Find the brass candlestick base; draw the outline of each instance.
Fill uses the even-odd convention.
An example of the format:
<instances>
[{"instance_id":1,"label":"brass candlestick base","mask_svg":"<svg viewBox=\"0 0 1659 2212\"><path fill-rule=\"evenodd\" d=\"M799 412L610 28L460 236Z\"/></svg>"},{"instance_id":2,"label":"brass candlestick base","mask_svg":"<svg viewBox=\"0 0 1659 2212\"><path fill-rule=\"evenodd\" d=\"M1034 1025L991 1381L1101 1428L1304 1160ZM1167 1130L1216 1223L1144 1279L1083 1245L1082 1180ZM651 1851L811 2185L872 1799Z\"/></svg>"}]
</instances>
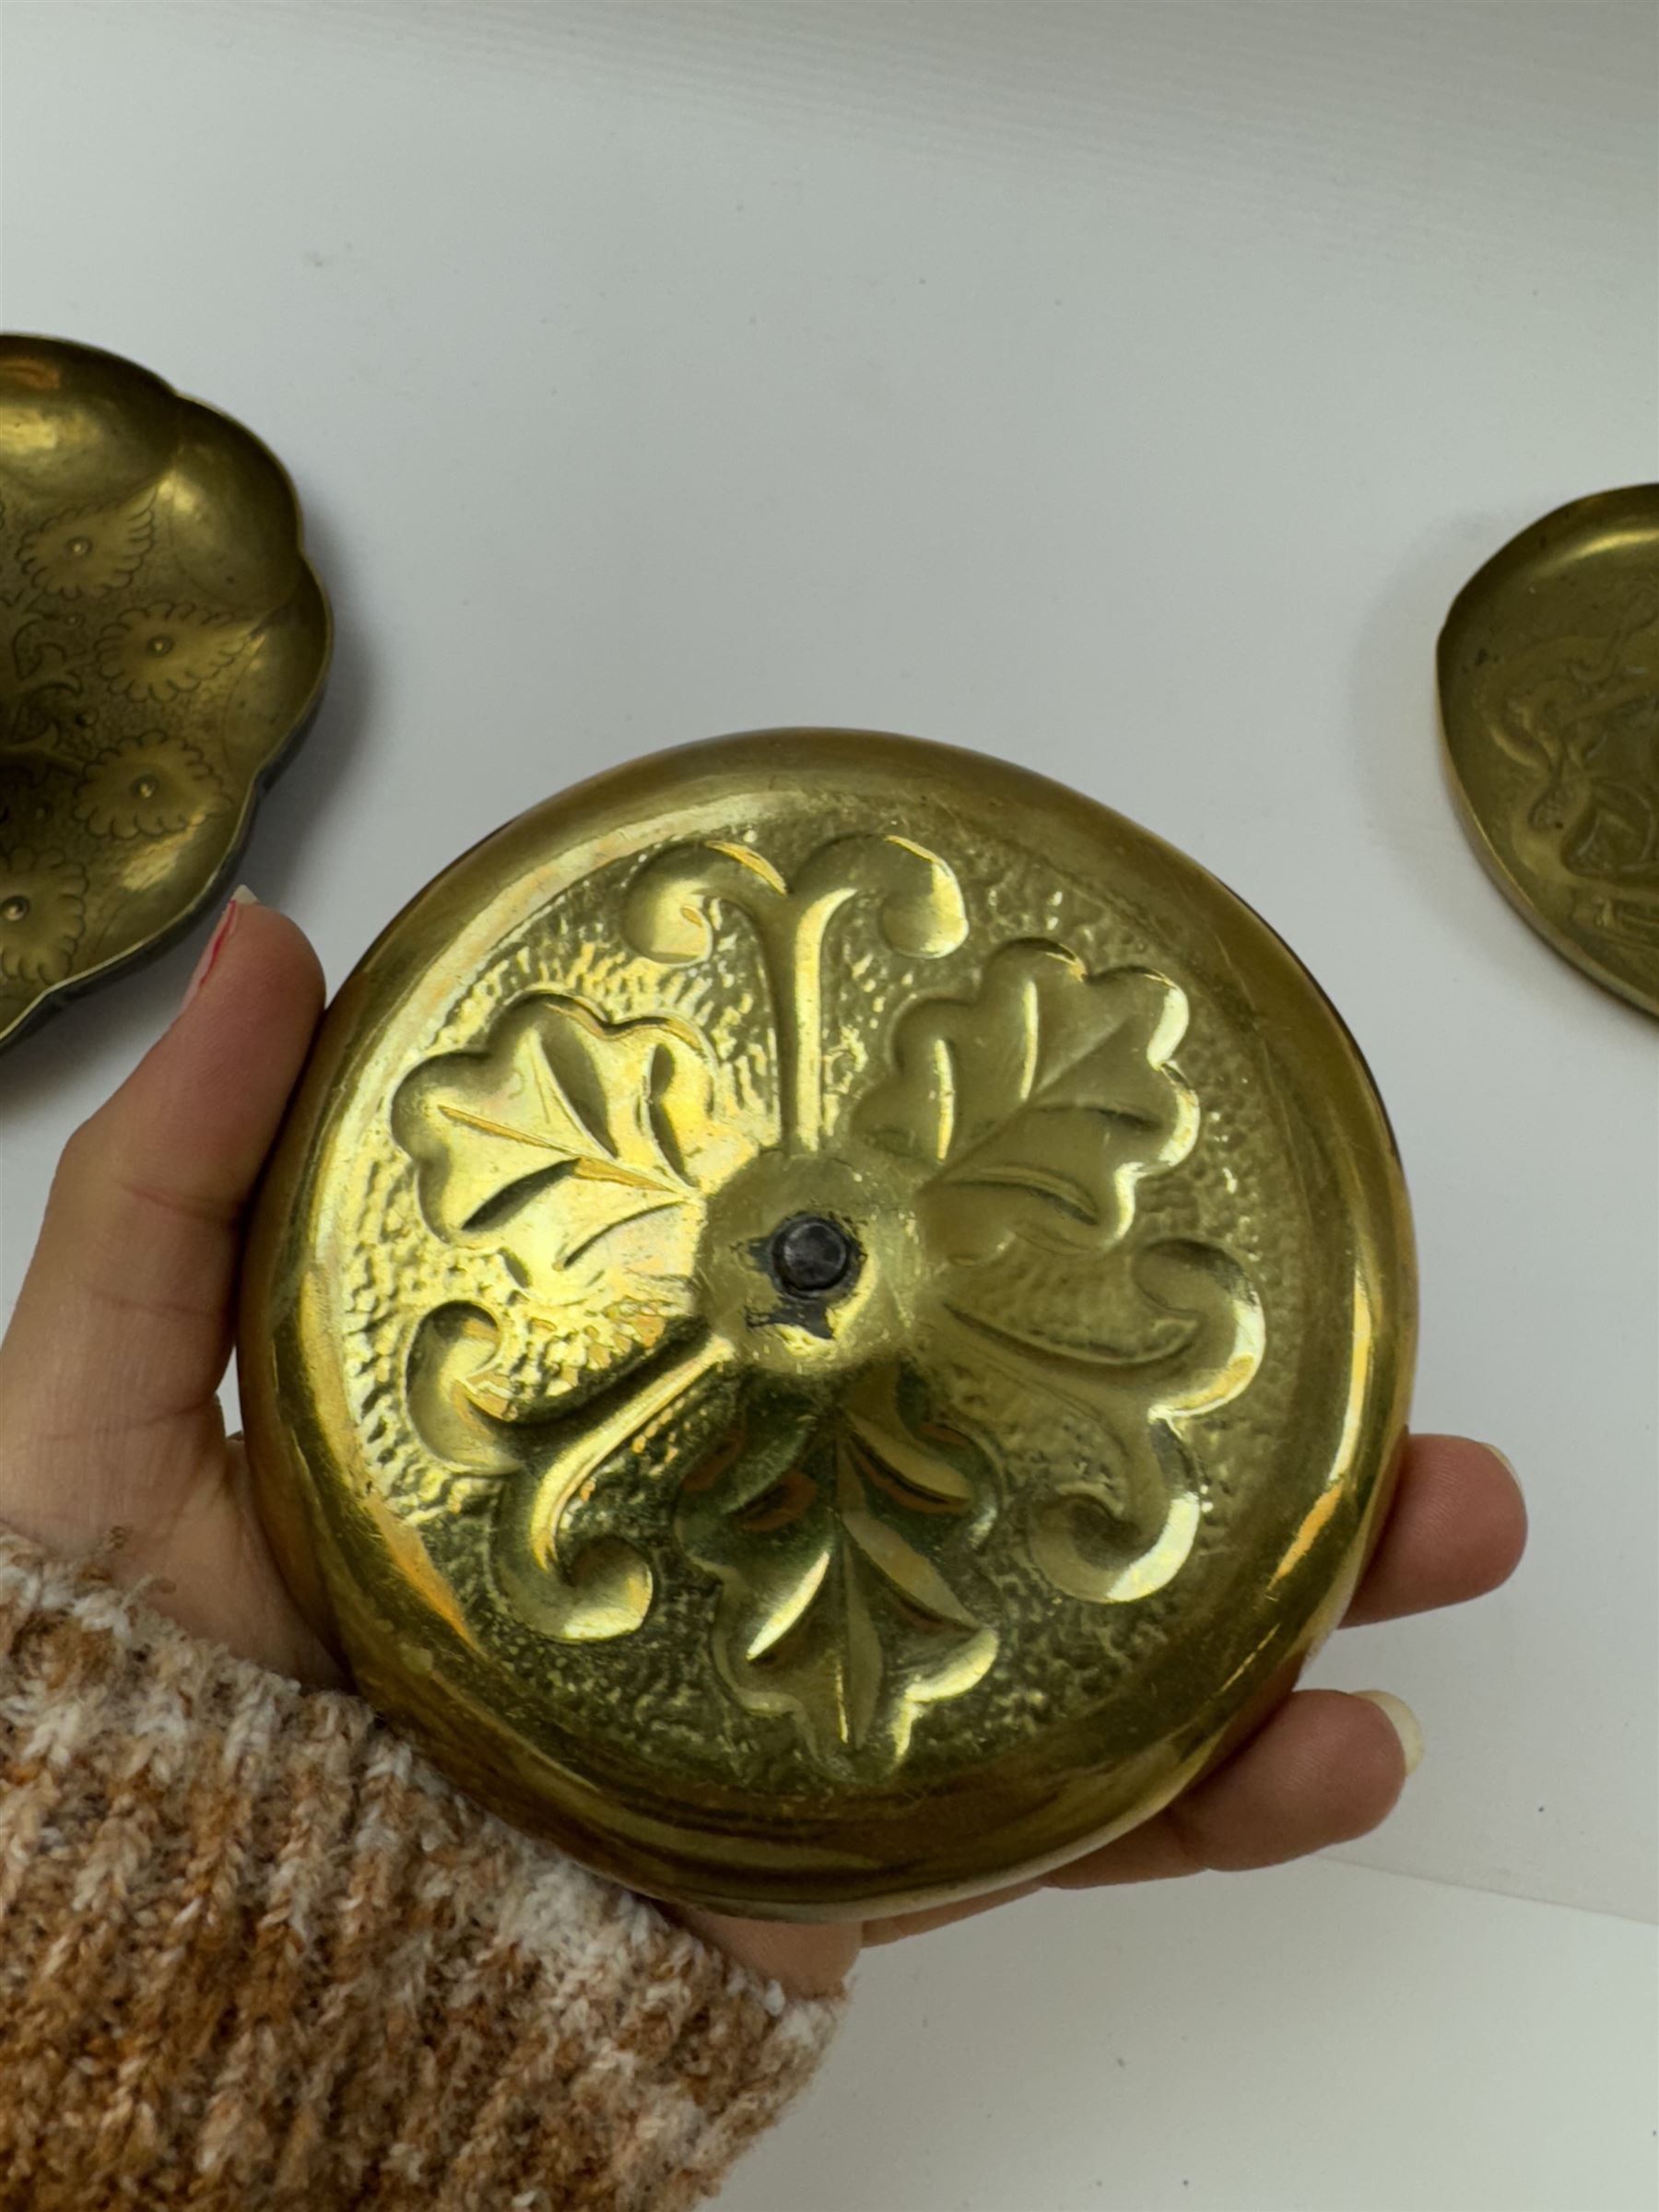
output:
<instances>
[{"instance_id":1,"label":"brass candlestick base","mask_svg":"<svg viewBox=\"0 0 1659 2212\"><path fill-rule=\"evenodd\" d=\"M1293 957L1256 917L1188 859L1088 800L1000 762L900 739L808 730L730 739L637 763L535 809L453 865L393 924L335 1002L264 1195L247 1282L243 1394L266 1513L294 1584L336 1629L363 1689L477 1796L643 1890L752 1914L838 1918L962 1895L1052 1865L1149 1815L1263 1713L1344 1604L1382 1509L1403 1426L1413 1343L1412 1256L1405 1195L1384 1118L1347 1034Z\"/></svg>"}]
</instances>

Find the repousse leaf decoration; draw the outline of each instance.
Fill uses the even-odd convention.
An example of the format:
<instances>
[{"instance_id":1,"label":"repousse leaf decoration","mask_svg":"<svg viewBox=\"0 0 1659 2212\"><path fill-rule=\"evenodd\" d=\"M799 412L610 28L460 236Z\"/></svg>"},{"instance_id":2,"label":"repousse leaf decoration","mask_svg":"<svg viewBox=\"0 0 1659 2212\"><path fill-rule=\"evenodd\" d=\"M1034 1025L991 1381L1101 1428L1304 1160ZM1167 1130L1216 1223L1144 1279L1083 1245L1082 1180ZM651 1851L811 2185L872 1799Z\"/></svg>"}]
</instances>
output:
<instances>
[{"instance_id":1,"label":"repousse leaf decoration","mask_svg":"<svg viewBox=\"0 0 1659 2212\"><path fill-rule=\"evenodd\" d=\"M914 1431L900 1415L893 1389L868 1382L842 1406L842 1418L852 1442L872 1477L895 1491L900 1503L947 1510L971 1505L972 1488L956 1461L947 1456L937 1443Z\"/></svg>"},{"instance_id":2,"label":"repousse leaf decoration","mask_svg":"<svg viewBox=\"0 0 1659 2212\"><path fill-rule=\"evenodd\" d=\"M1084 1332L1062 1339L1011 1312L990 1270L977 1309L969 1294L943 1308L943 1326L963 1363L998 1371L1030 1435L1046 1428L1058 1444L1050 1458L1064 1464L1065 1430L1080 1421L1095 1434L1071 1476L1053 1482L1033 1506L1030 1538L1033 1559L1058 1589L1098 1605L1144 1598L1164 1586L1183 1566L1198 1533L1201 1501L1195 1465L1181 1431L1188 1418L1215 1411L1246 1389L1259 1369L1266 1339L1261 1298L1245 1269L1224 1250L1197 1240L1166 1239L1118 1248L1107 1265L1159 1325L1135 1350L1095 1340Z\"/></svg>"},{"instance_id":3,"label":"repousse leaf decoration","mask_svg":"<svg viewBox=\"0 0 1659 2212\"><path fill-rule=\"evenodd\" d=\"M971 1688L991 1666L999 1639L947 1571L964 1577L991 1504L987 1468L967 1438L918 1416L897 1369L877 1369L835 1412L755 1399L726 1449L683 1485L677 1527L688 1554L722 1583L714 1650L724 1677L747 1711L792 1718L821 1761L882 1765L902 1758L921 1708Z\"/></svg>"},{"instance_id":4,"label":"repousse leaf decoration","mask_svg":"<svg viewBox=\"0 0 1659 2212\"><path fill-rule=\"evenodd\" d=\"M1150 971L1124 968L1094 974L1062 946L1022 942L994 954L971 997L919 1002L899 1022L889 1074L864 1102L859 1132L919 1166L917 1219L930 1255L931 1340L958 1371L994 1375L1009 1416L1049 1470L1026 1524L1032 1560L1059 1590L1095 1605L1147 1597L1179 1572L1196 1539L1202 1508L1197 1477L1178 1426L1189 1415L1222 1405L1246 1387L1261 1361L1265 1322L1249 1275L1219 1247L1135 1233L1136 1188L1143 1177L1171 1170L1189 1154L1199 1132L1195 1099L1170 1062L1186 1027L1186 998L1175 982ZM1076 1473L1056 1477L1074 1453Z\"/></svg>"},{"instance_id":5,"label":"repousse leaf decoration","mask_svg":"<svg viewBox=\"0 0 1659 2212\"><path fill-rule=\"evenodd\" d=\"M647 1214L687 1205L697 1197L695 1159L711 1114L712 1076L704 1047L694 1030L666 1018L610 1024L582 1001L539 993L518 1002L496 1023L485 1051L445 1054L425 1064L402 1084L393 1105L394 1132L417 1164L421 1208L436 1234L457 1241L505 1242L510 1226L543 1266L567 1266L612 1230ZM534 1201L556 1188L559 1204L537 1209L533 1236L518 1220Z\"/></svg>"},{"instance_id":6,"label":"repousse leaf decoration","mask_svg":"<svg viewBox=\"0 0 1659 2212\"><path fill-rule=\"evenodd\" d=\"M427 1312L415 1333L406 1364L405 1389L411 1422L423 1446L438 1462L481 1477L512 1473L518 1463L481 1417L478 1379L488 1377L500 1347L500 1325L488 1312L457 1300Z\"/></svg>"},{"instance_id":7,"label":"repousse leaf decoration","mask_svg":"<svg viewBox=\"0 0 1659 2212\"><path fill-rule=\"evenodd\" d=\"M1069 950L1047 943L1016 943L993 956L974 997L919 1001L897 1026L891 1075L866 1097L856 1118L861 1134L931 1170L920 1198L936 1245L948 1259L969 1264L991 1258L1015 1235L1064 1251L1108 1248L1122 1237L1132 1218L1137 1178L1173 1166L1191 1149L1198 1119L1193 1095L1167 1064L1186 1026L1185 996L1172 982L1148 971L1121 969L1092 976Z\"/></svg>"}]
</instances>

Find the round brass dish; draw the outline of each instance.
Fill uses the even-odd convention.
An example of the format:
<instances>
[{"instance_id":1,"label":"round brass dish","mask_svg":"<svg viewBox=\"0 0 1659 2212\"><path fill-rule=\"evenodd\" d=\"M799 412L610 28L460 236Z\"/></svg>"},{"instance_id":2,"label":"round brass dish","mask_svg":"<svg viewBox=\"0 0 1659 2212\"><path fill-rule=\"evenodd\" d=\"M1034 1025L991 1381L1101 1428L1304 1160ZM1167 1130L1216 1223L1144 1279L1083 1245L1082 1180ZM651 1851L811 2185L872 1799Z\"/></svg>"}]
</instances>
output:
<instances>
[{"instance_id":1,"label":"round brass dish","mask_svg":"<svg viewBox=\"0 0 1659 2212\"><path fill-rule=\"evenodd\" d=\"M1584 498L1536 522L1489 559L1456 597L1439 642L1439 685L1446 753L1461 814L1483 862L1512 901L1555 949L1601 983L1652 1013L1659 1013L1659 486L1642 486Z\"/></svg>"},{"instance_id":2,"label":"round brass dish","mask_svg":"<svg viewBox=\"0 0 1659 2212\"><path fill-rule=\"evenodd\" d=\"M1347 1031L1280 940L1194 863L1100 806L1013 766L910 740L810 730L729 739L643 761L547 803L456 863L394 923L339 994L259 1207L241 1340L244 1403L265 1512L293 1585L336 1632L364 1690L478 1796L644 1890L754 1913L829 1918L968 1893L1062 1859L1148 1815L1263 1714L1344 1604L1382 1507L1404 1421L1415 1325L1406 1202L1384 1118Z\"/></svg>"},{"instance_id":3,"label":"round brass dish","mask_svg":"<svg viewBox=\"0 0 1659 2212\"><path fill-rule=\"evenodd\" d=\"M63 340L0 336L0 1046L15 1039L65 998L171 942L219 895L243 842L260 794L314 712L321 695L331 640L326 600L303 554L296 497L279 464L247 430L119 358Z\"/></svg>"}]
</instances>

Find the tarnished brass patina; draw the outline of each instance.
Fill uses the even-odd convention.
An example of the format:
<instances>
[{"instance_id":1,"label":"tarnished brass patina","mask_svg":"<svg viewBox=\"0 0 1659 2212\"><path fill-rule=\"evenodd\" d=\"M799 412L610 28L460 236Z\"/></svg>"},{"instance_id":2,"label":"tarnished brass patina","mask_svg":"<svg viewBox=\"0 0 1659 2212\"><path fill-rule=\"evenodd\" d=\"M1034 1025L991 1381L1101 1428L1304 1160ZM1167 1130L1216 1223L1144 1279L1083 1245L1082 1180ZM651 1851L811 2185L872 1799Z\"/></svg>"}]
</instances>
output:
<instances>
[{"instance_id":1,"label":"tarnished brass patina","mask_svg":"<svg viewBox=\"0 0 1659 2212\"><path fill-rule=\"evenodd\" d=\"M1555 949L1601 983L1652 1013L1659 1013L1659 486L1644 486L1588 497L1550 513L1510 542L1477 572L1453 603L1439 644L1439 675L1442 725L1453 789L1475 847L1503 891Z\"/></svg>"},{"instance_id":2,"label":"tarnished brass patina","mask_svg":"<svg viewBox=\"0 0 1659 2212\"><path fill-rule=\"evenodd\" d=\"M1261 1717L1344 1605L1382 1509L1403 1430L1415 1328L1406 1200L1385 1121L1353 1043L1305 971L1261 921L1190 860L1094 803L1010 765L909 740L809 730L733 738L644 760L540 806L456 863L392 924L335 1001L263 1196L246 1284L242 1392L265 1512L294 1588L335 1630L364 1691L476 1794L644 1890L751 1913L830 1918L965 1894L1055 1863L1147 1816Z\"/></svg>"},{"instance_id":3,"label":"tarnished brass patina","mask_svg":"<svg viewBox=\"0 0 1659 2212\"><path fill-rule=\"evenodd\" d=\"M117 357L59 339L0 336L0 1046L68 995L167 946L221 893L245 839L260 793L312 716L321 696L331 639L326 600L303 554L295 493L278 463L247 430Z\"/></svg>"}]
</instances>

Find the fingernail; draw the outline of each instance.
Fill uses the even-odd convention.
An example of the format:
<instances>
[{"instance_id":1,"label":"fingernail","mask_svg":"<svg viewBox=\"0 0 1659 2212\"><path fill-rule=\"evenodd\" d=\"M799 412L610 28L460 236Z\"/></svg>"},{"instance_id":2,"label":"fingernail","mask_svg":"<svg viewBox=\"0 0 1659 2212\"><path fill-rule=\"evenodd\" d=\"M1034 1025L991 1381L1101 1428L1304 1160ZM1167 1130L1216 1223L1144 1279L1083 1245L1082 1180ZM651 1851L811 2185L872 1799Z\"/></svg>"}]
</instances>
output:
<instances>
[{"instance_id":1,"label":"fingernail","mask_svg":"<svg viewBox=\"0 0 1659 2212\"><path fill-rule=\"evenodd\" d=\"M1519 1487L1519 1476L1514 1464L1508 1454L1494 1445L1488 1444L1486 1448L1503 1466Z\"/></svg>"},{"instance_id":2,"label":"fingernail","mask_svg":"<svg viewBox=\"0 0 1659 2212\"><path fill-rule=\"evenodd\" d=\"M193 973L182 1004L181 1012L192 1005L205 985L223 952L243 907L258 903L255 895L244 885L236 888Z\"/></svg>"},{"instance_id":3,"label":"fingernail","mask_svg":"<svg viewBox=\"0 0 1659 2212\"><path fill-rule=\"evenodd\" d=\"M1353 1693L1380 1708L1393 1727L1400 1742L1407 1776L1415 1773L1421 1762L1425 1747L1424 1735L1420 1724L1412 1709L1398 1696L1383 1690L1368 1690Z\"/></svg>"}]
</instances>

